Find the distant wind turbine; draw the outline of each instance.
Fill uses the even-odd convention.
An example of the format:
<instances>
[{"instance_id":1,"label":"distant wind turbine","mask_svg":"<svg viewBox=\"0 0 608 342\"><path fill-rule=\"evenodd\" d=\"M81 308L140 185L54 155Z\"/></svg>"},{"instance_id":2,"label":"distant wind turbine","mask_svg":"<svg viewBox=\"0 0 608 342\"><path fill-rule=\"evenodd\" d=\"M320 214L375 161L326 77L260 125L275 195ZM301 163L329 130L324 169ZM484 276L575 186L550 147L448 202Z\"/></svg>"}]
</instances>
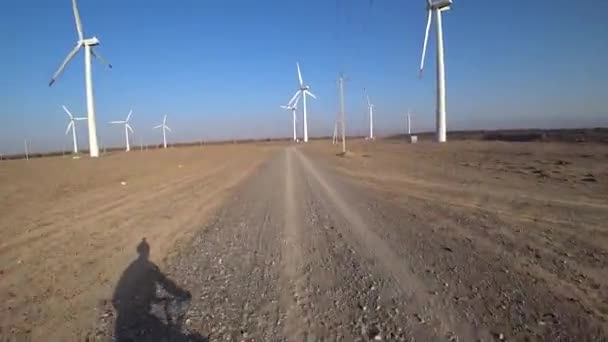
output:
<instances>
[{"instance_id":1,"label":"distant wind turbine","mask_svg":"<svg viewBox=\"0 0 608 342\"><path fill-rule=\"evenodd\" d=\"M50 87L62 73L66 66L81 49L84 48L85 64L85 74L86 94L88 121L89 145L90 157L99 157L99 149L97 137L96 123L94 103L92 75L91 54L95 57L102 63L108 65L110 68L113 67L97 54L92 48L100 44L98 38L94 37L86 39L84 37L82 25L77 5L76 0L72 0L72 4L78 37L78 40L75 46L68 54L58 69L53 75L49 83Z\"/></svg>"},{"instance_id":2,"label":"distant wind turbine","mask_svg":"<svg viewBox=\"0 0 608 342\"><path fill-rule=\"evenodd\" d=\"M332 140L332 144L336 144L338 140L338 129L339 121L337 118L334 124L333 136Z\"/></svg>"},{"instance_id":3,"label":"distant wind turbine","mask_svg":"<svg viewBox=\"0 0 608 342\"><path fill-rule=\"evenodd\" d=\"M167 148L166 131L172 132L172 131L166 124L167 119L167 115L164 115L163 122L163 123L159 125L154 127L154 129L162 128L163 136L163 144L165 150Z\"/></svg>"},{"instance_id":4,"label":"distant wind turbine","mask_svg":"<svg viewBox=\"0 0 608 342\"><path fill-rule=\"evenodd\" d=\"M129 124L129 121L132 114L132 110L130 110L125 120L117 121L111 121L110 124L124 124L125 133L126 145L126 152L130 152L130 146L129 131L131 131L131 133L135 133L134 132L132 128Z\"/></svg>"},{"instance_id":5,"label":"distant wind turbine","mask_svg":"<svg viewBox=\"0 0 608 342\"><path fill-rule=\"evenodd\" d=\"M297 136L296 123L297 119L296 117L297 107L297 103L300 97L300 93L298 92L295 97L296 98L292 98L291 102L286 106L281 106L281 108L287 109L291 111L292 112L293 134L293 141L297 143Z\"/></svg>"},{"instance_id":6,"label":"distant wind turbine","mask_svg":"<svg viewBox=\"0 0 608 342\"><path fill-rule=\"evenodd\" d=\"M421 60L419 77L422 77L429 33L432 20L432 15L434 12L436 19L436 28L437 60L436 64L437 70L437 98L436 121L436 138L439 143L446 142L446 100L445 77L444 52L442 20L442 12L450 9L450 5L452 4L452 0L427 0L427 22Z\"/></svg>"},{"instance_id":7,"label":"distant wind turbine","mask_svg":"<svg viewBox=\"0 0 608 342\"><path fill-rule=\"evenodd\" d=\"M370 100L369 94L368 94L366 89L364 87L364 91L366 96L369 113L369 130L370 128L369 138L370 140L374 139L373 126L373 111L375 107L376 106L372 104Z\"/></svg>"},{"instance_id":8,"label":"distant wind turbine","mask_svg":"<svg viewBox=\"0 0 608 342\"><path fill-rule=\"evenodd\" d=\"M75 121L80 121L87 120L87 118L85 117L74 117L71 112L67 109L65 105L62 105L62 106L64 110L68 115L70 119L70 120L66 128L65 134L66 136L69 132L71 128L72 132L73 142L73 150L74 154L78 154L77 134Z\"/></svg>"},{"instance_id":9,"label":"distant wind turbine","mask_svg":"<svg viewBox=\"0 0 608 342\"><path fill-rule=\"evenodd\" d=\"M411 135L411 113L409 109L408 108L407 119L407 134L410 135Z\"/></svg>"},{"instance_id":10,"label":"distant wind turbine","mask_svg":"<svg viewBox=\"0 0 608 342\"><path fill-rule=\"evenodd\" d=\"M299 64L298 61L297 66L299 84L299 88L292 98L288 103L292 103L296 97L301 96L303 101L303 124L304 142L308 142L308 137L307 116L306 95L308 95L315 99L317 97L309 91L310 86L304 84Z\"/></svg>"}]
</instances>

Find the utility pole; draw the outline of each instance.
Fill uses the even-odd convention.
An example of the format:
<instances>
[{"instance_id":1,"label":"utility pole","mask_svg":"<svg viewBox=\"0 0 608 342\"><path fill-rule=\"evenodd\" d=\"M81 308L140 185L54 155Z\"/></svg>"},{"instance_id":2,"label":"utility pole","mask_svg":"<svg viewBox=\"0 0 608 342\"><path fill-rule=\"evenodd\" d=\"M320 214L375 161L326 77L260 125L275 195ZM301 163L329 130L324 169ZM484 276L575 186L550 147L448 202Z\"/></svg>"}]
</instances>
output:
<instances>
[{"instance_id":1,"label":"utility pole","mask_svg":"<svg viewBox=\"0 0 608 342\"><path fill-rule=\"evenodd\" d=\"M407 119L407 134L410 135L411 135L411 114L409 109L408 108Z\"/></svg>"},{"instance_id":2,"label":"utility pole","mask_svg":"<svg viewBox=\"0 0 608 342\"><path fill-rule=\"evenodd\" d=\"M29 160L29 150L28 143L27 139L24 140L25 154L26 160Z\"/></svg>"},{"instance_id":3,"label":"utility pole","mask_svg":"<svg viewBox=\"0 0 608 342\"><path fill-rule=\"evenodd\" d=\"M339 78L340 100L340 112L341 116L342 144L342 153L346 154L346 145L345 124L345 118L344 97L344 78L342 74L341 73Z\"/></svg>"}]
</instances>

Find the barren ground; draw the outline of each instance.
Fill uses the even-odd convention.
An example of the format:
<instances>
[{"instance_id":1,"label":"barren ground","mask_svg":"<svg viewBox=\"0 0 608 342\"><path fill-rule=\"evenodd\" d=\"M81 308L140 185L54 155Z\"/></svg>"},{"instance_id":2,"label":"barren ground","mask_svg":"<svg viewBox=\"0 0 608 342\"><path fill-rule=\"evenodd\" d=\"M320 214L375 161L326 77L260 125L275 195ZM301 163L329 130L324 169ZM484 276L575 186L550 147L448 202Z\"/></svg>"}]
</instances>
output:
<instances>
[{"instance_id":1,"label":"barren ground","mask_svg":"<svg viewBox=\"0 0 608 342\"><path fill-rule=\"evenodd\" d=\"M338 147L320 140L305 146L223 146L198 150L194 148L115 155L104 159L75 161L56 159L0 164L1 204L0 289L2 333L9 336L45 336L47 340L71 340L77 334L101 340L162 341L173 334L153 298L139 298L136 291L164 284L165 292L190 293L191 301L176 315L184 318L178 340L245 341L379 341L485 341L498 340L597 341L608 336L608 155L605 145L549 143L453 142L448 144L354 141L348 157L337 157ZM145 236L159 270L140 256L134 250ZM111 301L126 288L122 304Z\"/></svg>"},{"instance_id":2,"label":"barren ground","mask_svg":"<svg viewBox=\"0 0 608 342\"><path fill-rule=\"evenodd\" d=\"M253 172L276 148L269 145L253 146L226 145L160 150L117 152L96 160L85 157L79 160L58 157L0 162L0 292L0 340L7 336L20 340L30 337L35 341L66 341L83 339L96 326L97 308L109 298L122 271L132 258L137 244L144 236L152 247L151 258L161 264L178 240L186 238L200 227L209 213L219 205L232 188Z\"/></svg>"}]
</instances>

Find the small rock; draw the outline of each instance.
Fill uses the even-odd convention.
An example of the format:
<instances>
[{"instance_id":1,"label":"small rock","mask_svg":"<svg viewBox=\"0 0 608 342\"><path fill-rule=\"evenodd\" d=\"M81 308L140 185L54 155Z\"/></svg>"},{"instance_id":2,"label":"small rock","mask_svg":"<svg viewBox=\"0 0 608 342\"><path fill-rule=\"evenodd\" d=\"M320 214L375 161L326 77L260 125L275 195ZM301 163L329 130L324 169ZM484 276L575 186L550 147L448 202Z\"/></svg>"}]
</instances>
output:
<instances>
[{"instance_id":1,"label":"small rock","mask_svg":"<svg viewBox=\"0 0 608 342\"><path fill-rule=\"evenodd\" d=\"M127 185L127 182L125 181L121 181L120 185L121 184L123 186Z\"/></svg>"},{"instance_id":2,"label":"small rock","mask_svg":"<svg viewBox=\"0 0 608 342\"><path fill-rule=\"evenodd\" d=\"M505 338L503 333L494 333L492 334L496 337L495 338L501 341L503 341Z\"/></svg>"}]
</instances>

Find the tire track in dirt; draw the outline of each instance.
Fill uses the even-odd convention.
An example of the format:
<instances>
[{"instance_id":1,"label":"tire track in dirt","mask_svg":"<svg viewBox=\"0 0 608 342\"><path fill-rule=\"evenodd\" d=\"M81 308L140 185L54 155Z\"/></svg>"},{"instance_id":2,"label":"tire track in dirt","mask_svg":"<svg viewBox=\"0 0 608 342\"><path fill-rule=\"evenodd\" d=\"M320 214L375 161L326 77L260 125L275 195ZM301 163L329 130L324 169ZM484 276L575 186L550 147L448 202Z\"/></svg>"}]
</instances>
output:
<instances>
[{"instance_id":1,"label":"tire track in dirt","mask_svg":"<svg viewBox=\"0 0 608 342\"><path fill-rule=\"evenodd\" d=\"M309 300L306 289L304 269L300 238L302 226L301 221L303 217L298 212L299 207L295 198L302 198L300 191L296 190L296 183L299 183L299 176L296 180L297 171L293 167L293 148L287 148L284 153L285 163L285 182L284 186L285 220L282 234L284 240L282 244L282 281L284 289L281 294L281 306L285 308L285 322L283 334L288 337L290 341L299 342L307 339L309 332L313 330L311 318L306 309L309 304Z\"/></svg>"},{"instance_id":2,"label":"tire track in dirt","mask_svg":"<svg viewBox=\"0 0 608 342\"><path fill-rule=\"evenodd\" d=\"M521 203L532 202L536 205L543 205L560 208L565 214L573 207L591 213L608 213L608 204L600 201L580 200L567 200L555 198L540 197L517 193L515 198L513 191L503 191L495 190L491 192L482 191L482 198L477 201L473 200L481 195L478 189L474 194L462 188L457 188L452 185L436 183L412 178L402 174L395 176L382 176L357 172L341 167L336 167L337 172L356 178L373 186L380 184L399 184L399 186L407 186L409 196L414 196L423 199L441 202L449 205L495 213L508 217L514 220L529 222L536 222L540 221L555 225L571 225L575 223L578 229L582 228L591 233L606 233L606 229L601 229L605 219L596 219L590 222L579 222L570 217L566 219L562 217L551 217L527 214L521 210L514 212L510 208L500 204L507 199ZM564 233L571 233L571 230L565 230Z\"/></svg>"},{"instance_id":3,"label":"tire track in dirt","mask_svg":"<svg viewBox=\"0 0 608 342\"><path fill-rule=\"evenodd\" d=\"M589 336L602 336L602 327L596 320L604 315L596 308L600 303L593 299L594 290L590 287L582 291L576 288L582 284L565 280L563 275L557 275L543 264L537 263L540 257L518 252L524 241L533 242L522 237L511 236L512 244L502 245L507 235L487 233L489 231L505 233L505 222L492 221L492 215L484 214L483 218L471 212L462 212L456 207L445 206L442 202L436 202L405 193L402 198L388 198L377 190L377 184L371 188L360 183L356 179L344 178L344 182L349 184L348 190L358 186L367 190L369 208L359 207L360 211L367 210L369 217L376 217L386 223L379 233L405 257L420 256L417 268L426 268L436 281L429 287L439 289L438 294L451 301L455 307L494 331L506 331L505 337L519 339L525 336L533 336L540 340L551 340L565 336L577 340L590 340ZM442 289L443 281L450 286ZM590 319L592 312L597 318Z\"/></svg>"},{"instance_id":4,"label":"tire track in dirt","mask_svg":"<svg viewBox=\"0 0 608 342\"><path fill-rule=\"evenodd\" d=\"M475 240L480 248L498 254L512 253L515 257L511 259L512 266L525 274L532 274L537 278L555 285L558 294L579 302L589 311L608 320L608 302L604 299L608 293L607 278L608 255L604 250L597 247L601 242L591 245L586 242L589 238L581 240L583 234L575 232L578 227L565 227L556 223L550 218L534 221L534 229L529 229L525 224L533 222L519 217L514 213L507 213L476 205L471 207L465 200L458 203L452 200L446 200L437 195L420 193L415 188L404 196L409 200L392 200L408 210L421 212L432 211L433 215L428 217L429 222L448 229L443 234L451 231L452 236L468 236ZM356 182L375 191L380 188L390 193L390 186L379 180L374 184L367 182ZM420 209L420 203L429 203L428 208ZM356 186L355 181L350 181L351 185Z\"/></svg>"},{"instance_id":5,"label":"tire track in dirt","mask_svg":"<svg viewBox=\"0 0 608 342\"><path fill-rule=\"evenodd\" d=\"M491 335L481 327L473 327L457 318L451 314L451 309L440 303L434 298L428 294L428 289L425 284L404 265L404 261L377 235L370 230L361 215L350 207L336 191L326 178L319 172L307 157L298 151L297 155L305 170L312 175L325 192L331 206L335 208L343 219L350 224L348 233L353 235L354 241L360 247L359 252L374 260L387 272L391 275L398 285L397 291L401 291L409 300L415 310L423 309L431 320L434 328L440 336L451 336L455 335L465 340L474 340L478 338L489 338ZM417 312L411 312L413 317Z\"/></svg>"},{"instance_id":6,"label":"tire track in dirt","mask_svg":"<svg viewBox=\"0 0 608 342\"><path fill-rule=\"evenodd\" d=\"M608 232L601 225L587 224L580 222L568 222L550 217L532 217L516 211L518 208L504 209L497 209L495 203L475 204L465 199L453 199L430 192L429 189L419 189L415 187L408 187L407 198L418 201L425 201L444 207L443 212L455 216L465 213L468 217L477 221L489 221L484 224L483 234L495 240L503 240L512 249L519 249L520 254L528 255L532 252L541 252L548 258L538 258L547 268L560 271L559 277L579 278L592 279L591 287L597 287L597 283L604 283L607 276L608 255L603 248ZM389 193L394 193L393 185L386 183L387 179L365 176L363 181L358 181L357 184L363 184L375 191L379 189ZM341 173L354 177L358 180L362 178L339 167ZM551 265L565 259L570 259L567 264L562 262L557 268ZM518 243L523 238L531 244L523 245ZM528 229L524 227L534 224L534 229ZM587 231L584 233L579 232L581 228ZM573 280L580 283L578 279Z\"/></svg>"}]
</instances>

